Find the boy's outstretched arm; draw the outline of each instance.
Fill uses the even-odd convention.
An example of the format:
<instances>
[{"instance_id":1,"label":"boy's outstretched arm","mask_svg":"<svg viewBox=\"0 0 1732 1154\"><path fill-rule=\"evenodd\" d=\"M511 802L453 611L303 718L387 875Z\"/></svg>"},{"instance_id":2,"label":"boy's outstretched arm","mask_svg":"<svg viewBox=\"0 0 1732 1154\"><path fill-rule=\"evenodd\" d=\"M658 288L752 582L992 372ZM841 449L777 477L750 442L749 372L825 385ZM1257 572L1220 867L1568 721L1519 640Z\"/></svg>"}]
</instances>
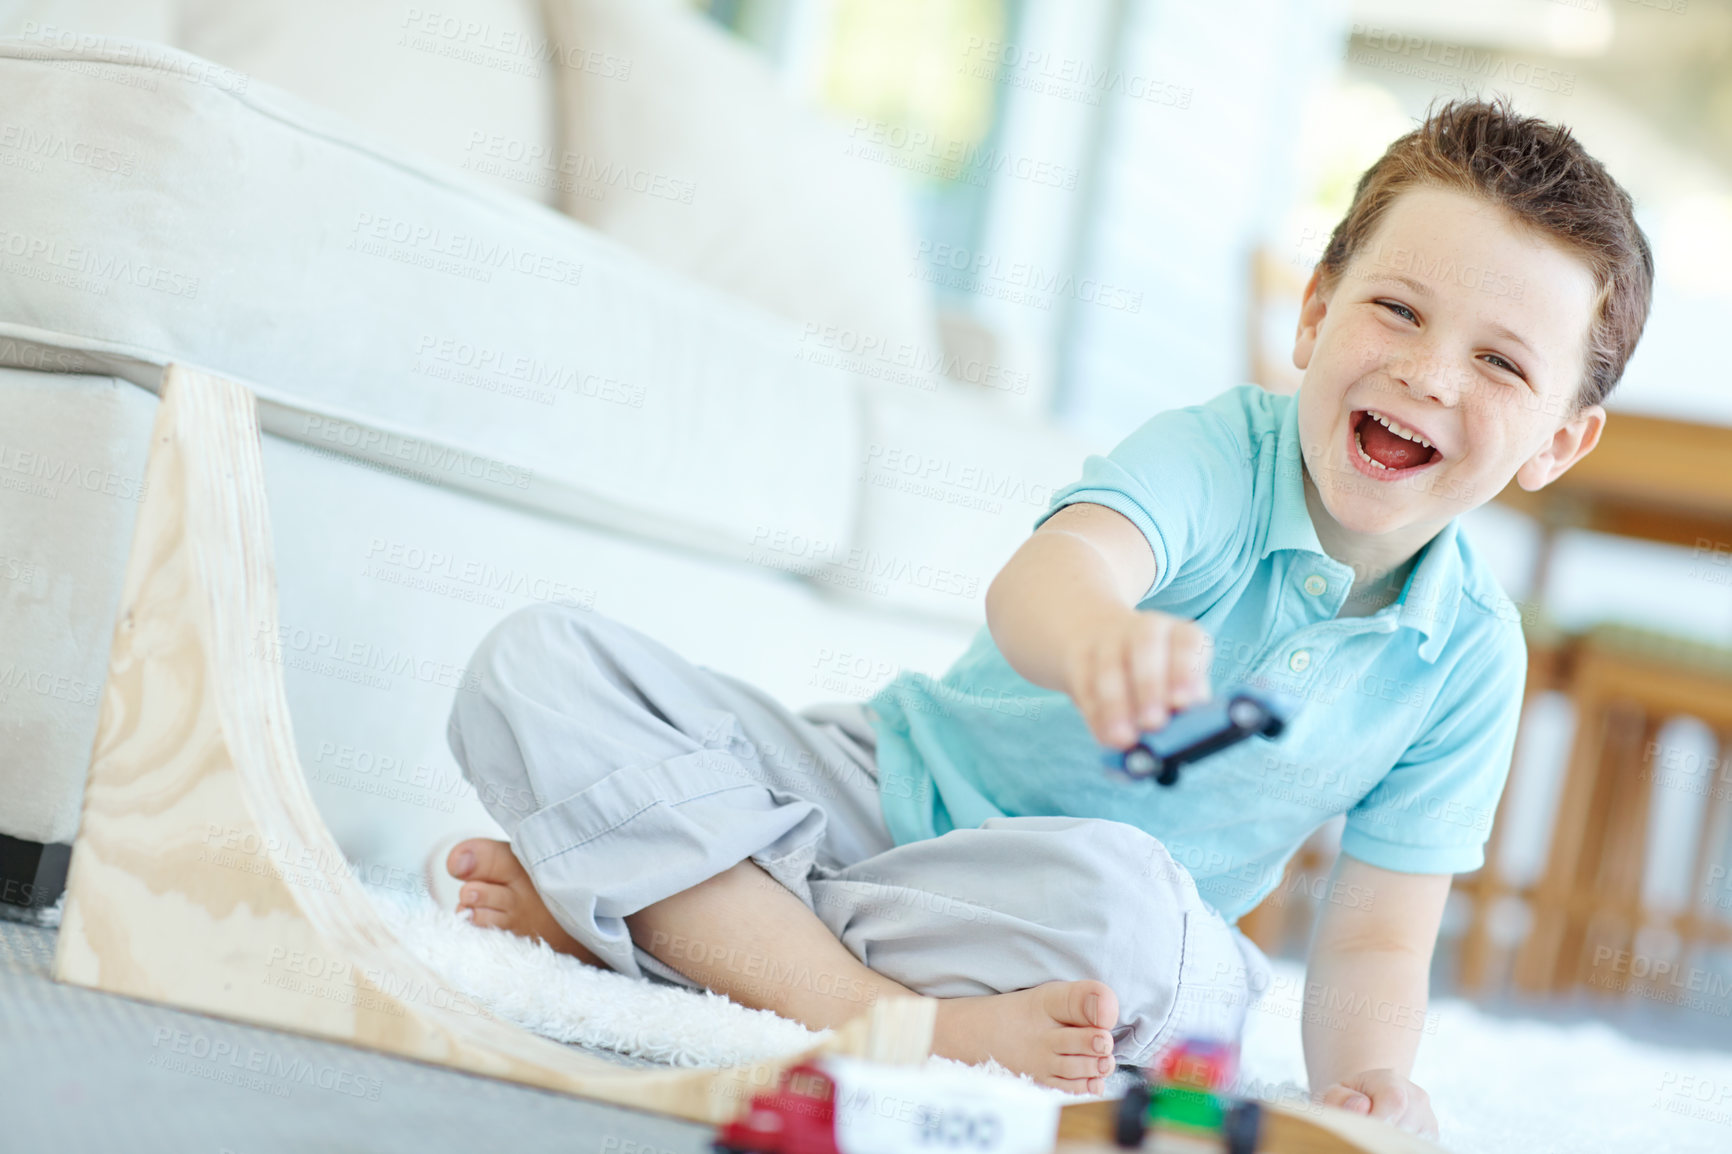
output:
<instances>
[{"instance_id":1,"label":"boy's outstretched arm","mask_svg":"<svg viewBox=\"0 0 1732 1154\"><path fill-rule=\"evenodd\" d=\"M986 619L993 640L1012 668L1032 683L1070 695L1093 733L1104 744L1128 748L1140 730L1163 726L1170 712L1208 697L1209 637L1195 622L1134 607L1156 578L1156 559L1146 537L1128 518L1099 504L1079 503L1064 507L1041 524L1005 565L986 592Z\"/></svg>"},{"instance_id":2,"label":"boy's outstretched arm","mask_svg":"<svg viewBox=\"0 0 1732 1154\"><path fill-rule=\"evenodd\" d=\"M1452 875L1403 873L1382 869L1343 854L1337 860L1308 953L1303 1039L1310 1086L1322 1101L1391 1121L1404 1129L1435 1139L1439 1129L1426 1093L1409 1079L1426 1021L1429 967Z\"/></svg>"}]
</instances>

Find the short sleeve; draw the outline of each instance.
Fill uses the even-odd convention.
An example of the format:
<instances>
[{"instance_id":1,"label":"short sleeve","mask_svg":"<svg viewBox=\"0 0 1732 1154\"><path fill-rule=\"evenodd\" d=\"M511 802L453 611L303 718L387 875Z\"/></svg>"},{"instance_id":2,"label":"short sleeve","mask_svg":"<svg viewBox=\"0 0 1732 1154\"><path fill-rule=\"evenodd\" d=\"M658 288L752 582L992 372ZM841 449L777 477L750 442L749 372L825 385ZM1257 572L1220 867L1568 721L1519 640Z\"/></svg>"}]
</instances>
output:
<instances>
[{"instance_id":1,"label":"short sleeve","mask_svg":"<svg viewBox=\"0 0 1732 1154\"><path fill-rule=\"evenodd\" d=\"M1223 543L1232 536L1251 507L1252 483L1248 434L1243 419L1235 419L1236 406L1228 408L1226 418L1215 403L1172 410L1156 414L1105 455L1089 455L1079 480L1055 492L1048 508L1033 522L1036 529L1064 506L1079 503L1099 504L1117 511L1135 524L1148 540L1157 563L1154 583L1138 600L1144 601L1171 583L1179 574L1194 572L1219 562Z\"/></svg>"},{"instance_id":2,"label":"short sleeve","mask_svg":"<svg viewBox=\"0 0 1732 1154\"><path fill-rule=\"evenodd\" d=\"M1446 681L1437 715L1421 736L1371 791L1348 812L1340 850L1374 866L1399 872L1449 874L1469 872L1483 866L1485 846L1507 777L1522 709L1526 670L1526 651L1519 629L1504 629L1494 636L1464 642L1468 655Z\"/></svg>"}]
</instances>

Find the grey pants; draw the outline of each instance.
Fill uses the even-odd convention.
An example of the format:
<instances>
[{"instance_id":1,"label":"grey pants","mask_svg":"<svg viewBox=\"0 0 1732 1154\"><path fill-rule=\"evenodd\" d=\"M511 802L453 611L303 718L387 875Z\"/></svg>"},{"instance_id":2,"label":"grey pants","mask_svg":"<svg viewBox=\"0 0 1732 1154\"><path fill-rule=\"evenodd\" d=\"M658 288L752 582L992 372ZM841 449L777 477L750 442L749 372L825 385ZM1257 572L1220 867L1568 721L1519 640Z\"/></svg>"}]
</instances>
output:
<instances>
[{"instance_id":1,"label":"grey pants","mask_svg":"<svg viewBox=\"0 0 1732 1154\"><path fill-rule=\"evenodd\" d=\"M750 859L807 905L862 964L924 995L946 997L1007 992L1054 980L1100 979L1120 998L1117 1060L1146 1064L1170 1041L1183 1036L1239 1037L1247 1008L1271 980L1267 958L1198 897L1193 880L1156 839L1127 823L1064 817L1014 817L897 847L881 817L870 714L862 703L830 703L792 712L749 684L690 662L635 630L575 604L554 601L516 609L488 632L469 665L481 688L458 691L446 733L453 755L514 848L553 915L570 934L618 972L694 986L680 971L632 942L623 918ZM759 983L828 981L779 959L730 956L726 945L672 939L656 952L675 961L704 955Z\"/></svg>"}]
</instances>

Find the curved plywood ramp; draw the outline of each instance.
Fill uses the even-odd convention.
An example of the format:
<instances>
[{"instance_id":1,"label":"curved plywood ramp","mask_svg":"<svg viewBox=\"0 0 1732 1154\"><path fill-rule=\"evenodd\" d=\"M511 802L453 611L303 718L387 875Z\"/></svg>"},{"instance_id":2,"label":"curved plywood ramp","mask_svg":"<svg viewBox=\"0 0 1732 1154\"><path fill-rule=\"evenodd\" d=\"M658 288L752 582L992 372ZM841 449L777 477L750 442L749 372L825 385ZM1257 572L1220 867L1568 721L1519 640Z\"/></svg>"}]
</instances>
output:
<instances>
[{"instance_id":1,"label":"curved plywood ramp","mask_svg":"<svg viewBox=\"0 0 1732 1154\"><path fill-rule=\"evenodd\" d=\"M114 634L55 962L55 976L65 982L357 1045L481 1074L702 1121L732 1118L746 1095L773 1083L776 1071L806 1055L729 1070L633 1070L549 1041L494 1018L445 985L392 937L352 874L313 803L297 759L277 648L277 597L254 398L239 384L171 365L165 376ZM825 1048L890 1061L918 1061L929 1052L933 1004L924 998L888 999L835 1035Z\"/></svg>"}]
</instances>

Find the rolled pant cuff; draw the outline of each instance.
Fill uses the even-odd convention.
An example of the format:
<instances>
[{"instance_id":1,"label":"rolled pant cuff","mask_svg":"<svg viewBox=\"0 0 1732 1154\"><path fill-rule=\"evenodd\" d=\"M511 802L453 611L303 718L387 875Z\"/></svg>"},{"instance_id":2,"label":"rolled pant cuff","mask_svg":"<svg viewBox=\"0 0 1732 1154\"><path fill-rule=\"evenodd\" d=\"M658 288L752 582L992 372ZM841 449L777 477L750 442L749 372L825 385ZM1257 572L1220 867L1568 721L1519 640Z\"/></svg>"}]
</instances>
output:
<instances>
[{"instance_id":1,"label":"rolled pant cuff","mask_svg":"<svg viewBox=\"0 0 1732 1154\"><path fill-rule=\"evenodd\" d=\"M774 878L799 894L826 822L824 812L809 801L779 802L732 756L707 748L648 765L618 770L583 790L526 816L513 832L512 845L550 911L562 927L610 968L637 977L649 972L666 980L692 984L661 963L644 963L645 952L634 946L624 918L699 884L749 858L759 862Z\"/></svg>"}]
</instances>

